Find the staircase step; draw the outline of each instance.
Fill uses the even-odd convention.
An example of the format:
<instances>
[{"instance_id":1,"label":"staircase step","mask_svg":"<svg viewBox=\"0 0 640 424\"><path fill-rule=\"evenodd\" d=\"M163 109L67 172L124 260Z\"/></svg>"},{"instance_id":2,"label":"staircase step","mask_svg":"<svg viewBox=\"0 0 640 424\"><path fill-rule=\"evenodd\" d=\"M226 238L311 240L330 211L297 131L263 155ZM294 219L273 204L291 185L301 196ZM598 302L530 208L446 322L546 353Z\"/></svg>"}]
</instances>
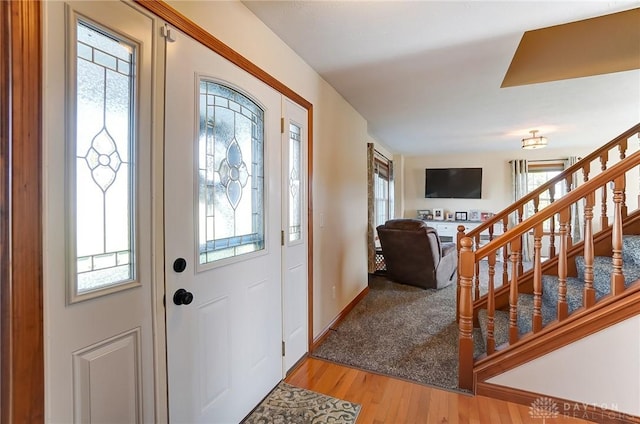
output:
<instances>
[{"instance_id":1,"label":"staircase step","mask_svg":"<svg viewBox=\"0 0 640 424\"><path fill-rule=\"evenodd\" d=\"M579 308L583 305L583 288L584 284L582 280L576 277L567 277L566 285L567 289L566 297L567 301L569 314ZM559 281L557 276L547 275L542 276L543 295L542 296L543 304L556 309L558 300L558 291ZM599 298L598 293L596 290L596 298ZM603 297L601 293L599 297Z\"/></svg>"},{"instance_id":2,"label":"staircase step","mask_svg":"<svg viewBox=\"0 0 640 424\"><path fill-rule=\"evenodd\" d=\"M609 293L610 293L612 268L612 258L607 256L596 256L594 259L593 273L594 271L594 281L593 283L597 299ZM632 283L640 279L640 265L623 259L623 266L622 270L625 281L625 286L628 286ZM575 259L579 279L584 280L585 261L583 256L576 256Z\"/></svg>"},{"instance_id":3,"label":"staircase step","mask_svg":"<svg viewBox=\"0 0 640 424\"><path fill-rule=\"evenodd\" d=\"M631 263L640 266L640 235L623 235L623 261L626 263Z\"/></svg>"},{"instance_id":4,"label":"staircase step","mask_svg":"<svg viewBox=\"0 0 640 424\"><path fill-rule=\"evenodd\" d=\"M626 287L640 279L640 235L624 235L623 240L623 272ZM556 319L559 280L557 276L543 275L542 280L543 291L542 300L542 309L543 327ZM584 257L576 256L575 260L578 273L578 277L567 277L567 301L569 314L583 306L584 274ZM606 295L610 292L610 282L612 270L612 257L598 256L594 258L594 288L597 300ZM518 294L518 317L517 321L520 336L532 331L533 299L533 294ZM495 345L499 346L509 341L509 311L496 310L494 314L494 333ZM482 309L477 312L483 341L482 345L486 347L488 318L486 309Z\"/></svg>"},{"instance_id":5,"label":"staircase step","mask_svg":"<svg viewBox=\"0 0 640 424\"><path fill-rule=\"evenodd\" d=\"M494 313L494 337L496 346L508 342L509 313L507 311L497 310ZM486 308L478 311L478 319L483 340L482 344L484 348L482 352L486 352L487 330L488 317Z\"/></svg>"},{"instance_id":6,"label":"staircase step","mask_svg":"<svg viewBox=\"0 0 640 424\"><path fill-rule=\"evenodd\" d=\"M530 294L519 294L518 299L518 317L517 322L520 336L532 331L533 302L534 296ZM496 310L494 314L494 337L496 346L509 342L509 311ZM556 319L556 314L555 305L545 305L543 301L541 311L544 325L548 324ZM483 339L483 345L486 346L487 334L487 326L488 318L486 309L482 309L478 311L478 318Z\"/></svg>"}]
</instances>

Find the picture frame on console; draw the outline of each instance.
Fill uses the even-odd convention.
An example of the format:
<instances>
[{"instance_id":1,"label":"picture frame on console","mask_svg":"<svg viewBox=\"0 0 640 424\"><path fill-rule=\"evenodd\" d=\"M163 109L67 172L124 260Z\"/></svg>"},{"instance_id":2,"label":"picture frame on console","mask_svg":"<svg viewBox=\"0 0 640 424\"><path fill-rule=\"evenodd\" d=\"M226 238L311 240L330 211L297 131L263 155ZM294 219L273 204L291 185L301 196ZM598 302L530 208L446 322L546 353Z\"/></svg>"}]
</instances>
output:
<instances>
[{"instance_id":1,"label":"picture frame on console","mask_svg":"<svg viewBox=\"0 0 640 424\"><path fill-rule=\"evenodd\" d=\"M481 219L481 212L478 210L470 210L469 213L469 221L480 221Z\"/></svg>"},{"instance_id":2,"label":"picture frame on console","mask_svg":"<svg viewBox=\"0 0 640 424\"><path fill-rule=\"evenodd\" d=\"M494 214L490 212L481 212L481 221L484 222L486 221L494 216Z\"/></svg>"},{"instance_id":3,"label":"picture frame on console","mask_svg":"<svg viewBox=\"0 0 640 424\"><path fill-rule=\"evenodd\" d=\"M428 216L432 215L431 210L429 209L425 209L423 210L417 210L417 218L423 220L429 219Z\"/></svg>"},{"instance_id":4,"label":"picture frame on console","mask_svg":"<svg viewBox=\"0 0 640 424\"><path fill-rule=\"evenodd\" d=\"M467 212L463 211L457 211L455 214L455 220L458 221L466 221L467 219Z\"/></svg>"},{"instance_id":5,"label":"picture frame on console","mask_svg":"<svg viewBox=\"0 0 640 424\"><path fill-rule=\"evenodd\" d=\"M441 208L434 208L433 211L433 219L436 220L444 220L444 210Z\"/></svg>"}]
</instances>

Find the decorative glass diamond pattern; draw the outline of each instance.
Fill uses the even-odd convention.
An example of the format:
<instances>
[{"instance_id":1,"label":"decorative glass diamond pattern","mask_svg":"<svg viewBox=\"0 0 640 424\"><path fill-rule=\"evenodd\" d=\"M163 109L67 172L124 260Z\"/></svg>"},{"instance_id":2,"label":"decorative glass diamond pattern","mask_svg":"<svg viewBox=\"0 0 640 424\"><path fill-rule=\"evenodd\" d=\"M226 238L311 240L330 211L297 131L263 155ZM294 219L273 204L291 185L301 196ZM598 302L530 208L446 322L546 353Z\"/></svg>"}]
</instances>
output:
<instances>
[{"instance_id":1,"label":"decorative glass diamond pattern","mask_svg":"<svg viewBox=\"0 0 640 424\"><path fill-rule=\"evenodd\" d=\"M91 170L91 174L96 184L101 188L105 193L114 181L122 161L116 149L116 145L113 139L104 127L100 132L93 140L90 148L85 156L87 164Z\"/></svg>"},{"instance_id":2,"label":"decorative glass diamond pattern","mask_svg":"<svg viewBox=\"0 0 640 424\"><path fill-rule=\"evenodd\" d=\"M199 95L198 177L199 181L198 200L199 204L198 243L201 264L264 249L264 190L263 155L264 111L244 95L228 87L201 79Z\"/></svg>"},{"instance_id":3,"label":"decorative glass diamond pattern","mask_svg":"<svg viewBox=\"0 0 640 424\"><path fill-rule=\"evenodd\" d=\"M242 158L242 153L237 142L234 137L234 139L227 149L226 156L221 162L218 172L221 184L226 188L226 192L227 198L233 209L236 209L242 196L242 189L246 186L249 176L246 165Z\"/></svg>"},{"instance_id":4,"label":"decorative glass diamond pattern","mask_svg":"<svg viewBox=\"0 0 640 424\"><path fill-rule=\"evenodd\" d=\"M135 67L135 46L128 41L79 21L76 25L77 43L76 71L76 136L70 142L75 153L75 202L69 206L74 209L75 229L76 279L75 294L80 295L116 285L129 283L135 278L134 259L134 215L133 188L135 183L132 164L134 139L133 121L135 80L132 71Z\"/></svg>"},{"instance_id":5,"label":"decorative glass diamond pattern","mask_svg":"<svg viewBox=\"0 0 640 424\"><path fill-rule=\"evenodd\" d=\"M302 228L302 200L300 195L300 176L302 159L301 154L301 127L290 123L289 136L289 220L289 241L295 241L300 240L302 236L301 232Z\"/></svg>"}]
</instances>

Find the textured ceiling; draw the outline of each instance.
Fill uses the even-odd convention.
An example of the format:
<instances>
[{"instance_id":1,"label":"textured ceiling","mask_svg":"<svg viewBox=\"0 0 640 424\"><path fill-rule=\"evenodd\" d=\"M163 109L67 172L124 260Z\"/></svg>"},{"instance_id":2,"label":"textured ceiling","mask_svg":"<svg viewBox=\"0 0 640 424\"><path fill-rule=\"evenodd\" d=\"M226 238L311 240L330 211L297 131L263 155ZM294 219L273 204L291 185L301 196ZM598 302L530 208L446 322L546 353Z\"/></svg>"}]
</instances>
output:
<instances>
[{"instance_id":1,"label":"textured ceiling","mask_svg":"<svg viewBox=\"0 0 640 424\"><path fill-rule=\"evenodd\" d=\"M640 0L629 1L511 2L459 1L247 1L242 2L321 75L368 121L370 134L394 152L409 155L474 151L519 150L519 140L534 128L548 137L550 147L590 147L602 144L640 121L640 71L636 70L514 87L499 88L524 32L640 7Z\"/></svg>"}]
</instances>

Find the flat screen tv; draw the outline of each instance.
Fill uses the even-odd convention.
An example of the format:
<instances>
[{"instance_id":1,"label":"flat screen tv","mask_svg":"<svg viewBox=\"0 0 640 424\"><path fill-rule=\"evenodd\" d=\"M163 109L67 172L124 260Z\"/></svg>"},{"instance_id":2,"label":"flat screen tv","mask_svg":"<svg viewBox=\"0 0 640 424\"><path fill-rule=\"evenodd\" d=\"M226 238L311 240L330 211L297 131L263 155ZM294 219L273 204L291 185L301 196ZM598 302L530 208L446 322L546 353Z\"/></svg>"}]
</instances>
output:
<instances>
[{"instance_id":1,"label":"flat screen tv","mask_svg":"<svg viewBox=\"0 0 640 424\"><path fill-rule=\"evenodd\" d=\"M429 168L425 170L425 198L449 198L472 199L480 199L482 186L482 168Z\"/></svg>"}]
</instances>

